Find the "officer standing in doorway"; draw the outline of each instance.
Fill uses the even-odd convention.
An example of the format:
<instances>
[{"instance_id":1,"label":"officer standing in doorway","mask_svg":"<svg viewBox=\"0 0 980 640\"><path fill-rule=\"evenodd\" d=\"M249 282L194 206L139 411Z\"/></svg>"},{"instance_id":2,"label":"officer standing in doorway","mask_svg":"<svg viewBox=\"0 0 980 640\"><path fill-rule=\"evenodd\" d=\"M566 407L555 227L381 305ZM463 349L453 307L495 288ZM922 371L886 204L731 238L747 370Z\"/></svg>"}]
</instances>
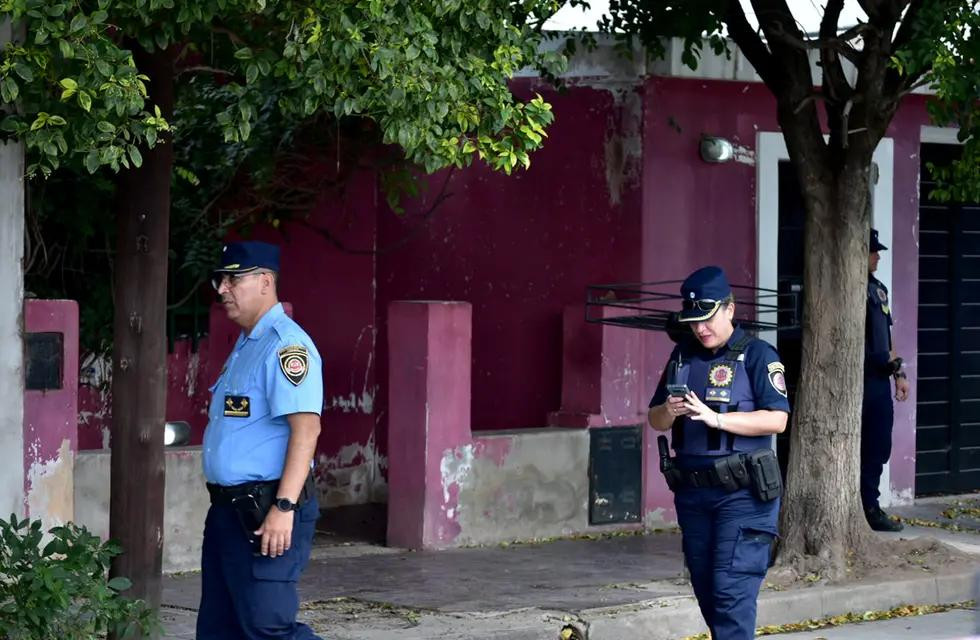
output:
<instances>
[{"instance_id":1,"label":"officer standing in doorway","mask_svg":"<svg viewBox=\"0 0 980 640\"><path fill-rule=\"evenodd\" d=\"M784 368L773 346L748 334L733 323L735 305L730 285L720 267L709 266L692 273L682 284L683 307L678 320L689 325L693 335L676 346L651 402L647 420L656 431L671 430L675 458L670 458L665 437L660 435L661 468L674 495L685 560L699 606L713 638L720 640L745 640L754 637L758 592L769 565L772 546L776 533L782 483L778 463L771 447L772 435L785 431L790 409L787 397Z\"/></svg>"},{"instance_id":2,"label":"officer standing in doorway","mask_svg":"<svg viewBox=\"0 0 980 640\"><path fill-rule=\"evenodd\" d=\"M903 368L903 360L894 353L891 337L892 314L890 309L888 291L884 284L874 277L880 258L879 252L888 248L880 242L877 230L871 228L869 243L869 275L867 295L866 340L864 371L864 392L862 410L860 491L866 517L871 528L877 531L899 531L904 528L902 524L889 518L879 505L879 484L884 465L890 457L894 414L891 387L891 377L895 380L895 400L906 401L909 391L909 384Z\"/></svg>"},{"instance_id":3,"label":"officer standing in doorway","mask_svg":"<svg viewBox=\"0 0 980 640\"><path fill-rule=\"evenodd\" d=\"M197 640L318 639L308 626L295 622L299 604L296 583L309 558L318 511L311 470L323 401L321 359L309 335L286 315L277 297L279 248L263 242L241 242L225 245L220 266L214 273L213 283L229 318L243 329L211 392L212 397L203 445L203 463L211 504L205 524L202 558L202 594L197 623Z\"/></svg>"}]
</instances>

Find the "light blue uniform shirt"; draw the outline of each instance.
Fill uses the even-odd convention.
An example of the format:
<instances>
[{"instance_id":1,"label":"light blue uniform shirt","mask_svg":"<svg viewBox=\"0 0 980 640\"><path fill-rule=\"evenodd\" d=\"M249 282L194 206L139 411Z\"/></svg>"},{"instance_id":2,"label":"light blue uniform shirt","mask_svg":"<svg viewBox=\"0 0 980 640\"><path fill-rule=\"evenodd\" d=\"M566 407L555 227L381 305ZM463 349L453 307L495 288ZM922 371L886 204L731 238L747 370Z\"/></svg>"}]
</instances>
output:
<instances>
[{"instance_id":1,"label":"light blue uniform shirt","mask_svg":"<svg viewBox=\"0 0 980 640\"><path fill-rule=\"evenodd\" d=\"M286 415L304 412L321 414L323 403L322 365L320 356L308 334L286 315L281 304L277 304L262 316L248 336L242 333L211 391L212 395L209 411L209 422L204 434L203 449L203 467L207 482L228 486L249 482L279 479L282 475L290 432Z\"/></svg>"}]
</instances>

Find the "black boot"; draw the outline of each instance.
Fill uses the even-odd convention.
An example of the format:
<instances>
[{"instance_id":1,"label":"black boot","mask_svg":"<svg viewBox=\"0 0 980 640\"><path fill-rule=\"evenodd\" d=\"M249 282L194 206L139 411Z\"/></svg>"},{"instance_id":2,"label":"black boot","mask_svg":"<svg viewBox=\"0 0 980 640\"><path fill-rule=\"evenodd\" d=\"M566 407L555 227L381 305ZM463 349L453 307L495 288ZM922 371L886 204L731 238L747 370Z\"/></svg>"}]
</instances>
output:
<instances>
[{"instance_id":1,"label":"black boot","mask_svg":"<svg viewBox=\"0 0 980 640\"><path fill-rule=\"evenodd\" d=\"M871 528L876 531L889 532L896 532L904 529L903 524L889 517L881 508L877 506L865 512L867 520Z\"/></svg>"}]
</instances>

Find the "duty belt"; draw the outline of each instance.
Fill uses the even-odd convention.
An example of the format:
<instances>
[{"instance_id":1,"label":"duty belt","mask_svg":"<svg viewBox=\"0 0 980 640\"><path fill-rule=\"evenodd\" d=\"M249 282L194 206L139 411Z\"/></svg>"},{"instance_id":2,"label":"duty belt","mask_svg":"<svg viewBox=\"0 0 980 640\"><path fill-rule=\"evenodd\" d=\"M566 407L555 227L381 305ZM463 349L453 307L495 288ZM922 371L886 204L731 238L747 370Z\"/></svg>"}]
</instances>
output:
<instances>
[{"instance_id":1,"label":"duty belt","mask_svg":"<svg viewBox=\"0 0 980 640\"><path fill-rule=\"evenodd\" d=\"M715 468L707 468L698 470L684 470L678 469L680 476L680 482L686 486L696 488L721 487L727 485L728 481L721 478L718 472Z\"/></svg>"},{"instance_id":2,"label":"duty belt","mask_svg":"<svg viewBox=\"0 0 980 640\"><path fill-rule=\"evenodd\" d=\"M228 486L206 483L212 505L231 505L235 499L248 495L258 498L265 495L277 493L280 479L261 481ZM307 477L297 502L299 504L305 503L314 493L315 487L312 472Z\"/></svg>"}]
</instances>

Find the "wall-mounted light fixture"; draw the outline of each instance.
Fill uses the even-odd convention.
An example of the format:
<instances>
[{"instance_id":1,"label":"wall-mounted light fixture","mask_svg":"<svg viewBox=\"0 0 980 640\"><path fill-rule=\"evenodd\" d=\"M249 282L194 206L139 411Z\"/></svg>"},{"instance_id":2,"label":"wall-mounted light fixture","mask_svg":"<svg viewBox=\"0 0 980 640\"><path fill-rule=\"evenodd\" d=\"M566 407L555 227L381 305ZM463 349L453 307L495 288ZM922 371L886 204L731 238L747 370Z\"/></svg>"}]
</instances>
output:
<instances>
[{"instance_id":1,"label":"wall-mounted light fixture","mask_svg":"<svg viewBox=\"0 0 980 640\"><path fill-rule=\"evenodd\" d=\"M705 162L712 163L722 163L730 161L734 158L734 148L731 142L723 138L713 136L703 135L700 141L700 156Z\"/></svg>"},{"instance_id":2,"label":"wall-mounted light fixture","mask_svg":"<svg viewBox=\"0 0 980 640\"><path fill-rule=\"evenodd\" d=\"M190 440L190 425L185 421L165 422L164 446L182 446L187 445Z\"/></svg>"}]
</instances>

